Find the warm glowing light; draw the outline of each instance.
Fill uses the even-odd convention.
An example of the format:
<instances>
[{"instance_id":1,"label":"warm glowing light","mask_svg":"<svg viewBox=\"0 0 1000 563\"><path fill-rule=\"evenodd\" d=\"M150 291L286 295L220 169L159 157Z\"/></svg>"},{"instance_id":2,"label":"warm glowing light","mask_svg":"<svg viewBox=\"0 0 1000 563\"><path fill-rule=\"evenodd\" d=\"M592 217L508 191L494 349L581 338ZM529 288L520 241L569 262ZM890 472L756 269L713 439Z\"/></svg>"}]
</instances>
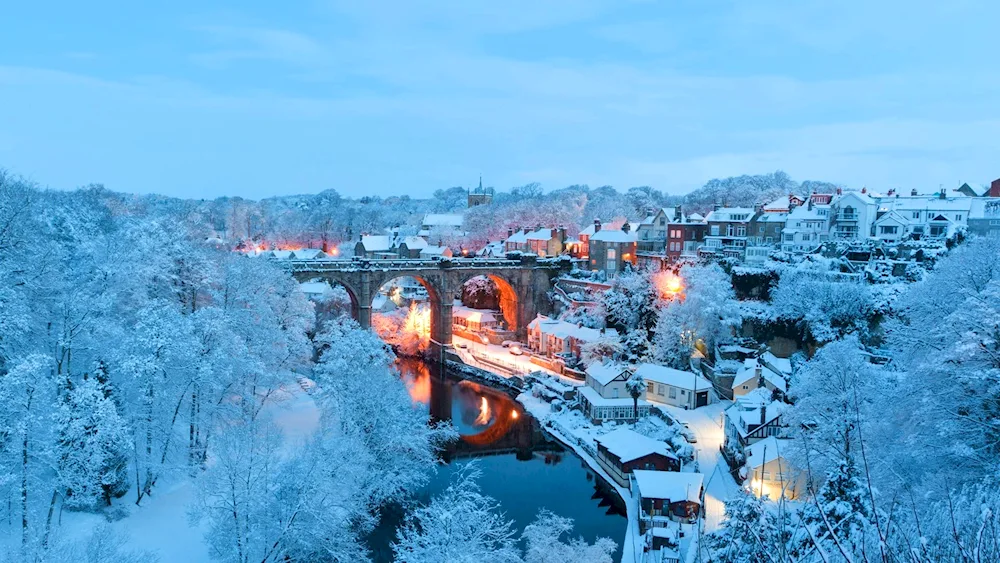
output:
<instances>
[{"instance_id":1,"label":"warm glowing light","mask_svg":"<svg viewBox=\"0 0 1000 563\"><path fill-rule=\"evenodd\" d=\"M480 411L478 417L475 419L474 424L479 425L483 425L488 424L490 420L491 412L490 407L488 401L485 396L482 396L480 404Z\"/></svg>"},{"instance_id":2,"label":"warm glowing light","mask_svg":"<svg viewBox=\"0 0 1000 563\"><path fill-rule=\"evenodd\" d=\"M654 282L662 297L666 299L671 299L677 297L683 297L683 292L685 288L683 278L671 272L662 272L656 275Z\"/></svg>"},{"instance_id":3,"label":"warm glowing light","mask_svg":"<svg viewBox=\"0 0 1000 563\"><path fill-rule=\"evenodd\" d=\"M511 411L511 418L515 420L519 418L519 414L516 410L512 410L514 411Z\"/></svg>"},{"instance_id":4,"label":"warm glowing light","mask_svg":"<svg viewBox=\"0 0 1000 563\"><path fill-rule=\"evenodd\" d=\"M430 337L431 314L428 305L413 302L408 309L398 309L389 313L378 313L372 315L372 329L388 343L394 346L401 355L416 355L429 349Z\"/></svg>"}]
</instances>

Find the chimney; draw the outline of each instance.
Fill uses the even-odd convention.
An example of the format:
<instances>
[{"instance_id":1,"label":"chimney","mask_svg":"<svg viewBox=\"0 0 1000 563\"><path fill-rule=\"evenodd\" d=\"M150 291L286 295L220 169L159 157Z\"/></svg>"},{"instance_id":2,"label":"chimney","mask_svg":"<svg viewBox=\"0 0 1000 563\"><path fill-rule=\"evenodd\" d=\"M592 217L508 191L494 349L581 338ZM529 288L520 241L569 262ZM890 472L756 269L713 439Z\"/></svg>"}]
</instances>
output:
<instances>
[{"instance_id":1,"label":"chimney","mask_svg":"<svg viewBox=\"0 0 1000 563\"><path fill-rule=\"evenodd\" d=\"M862 194L866 194L867 192L867 188L865 187L863 187L861 191Z\"/></svg>"},{"instance_id":2,"label":"chimney","mask_svg":"<svg viewBox=\"0 0 1000 563\"><path fill-rule=\"evenodd\" d=\"M766 422L766 405L762 405L760 409L760 425L764 425Z\"/></svg>"},{"instance_id":3,"label":"chimney","mask_svg":"<svg viewBox=\"0 0 1000 563\"><path fill-rule=\"evenodd\" d=\"M626 221L622 226L622 230L623 232L628 233L630 232L630 224Z\"/></svg>"},{"instance_id":4,"label":"chimney","mask_svg":"<svg viewBox=\"0 0 1000 563\"><path fill-rule=\"evenodd\" d=\"M842 189L841 187L837 187L836 190L836 195L842 195Z\"/></svg>"},{"instance_id":5,"label":"chimney","mask_svg":"<svg viewBox=\"0 0 1000 563\"><path fill-rule=\"evenodd\" d=\"M507 233L507 237L510 238L513 234L513 229L509 227Z\"/></svg>"},{"instance_id":6,"label":"chimney","mask_svg":"<svg viewBox=\"0 0 1000 563\"><path fill-rule=\"evenodd\" d=\"M895 192L895 189L890 188L887 194L889 197L893 196Z\"/></svg>"},{"instance_id":7,"label":"chimney","mask_svg":"<svg viewBox=\"0 0 1000 563\"><path fill-rule=\"evenodd\" d=\"M988 197L1000 197L1000 179L992 181L990 188L988 192Z\"/></svg>"},{"instance_id":8,"label":"chimney","mask_svg":"<svg viewBox=\"0 0 1000 563\"><path fill-rule=\"evenodd\" d=\"M601 230L601 223L600 219L596 218L594 220L594 227L595 233Z\"/></svg>"},{"instance_id":9,"label":"chimney","mask_svg":"<svg viewBox=\"0 0 1000 563\"><path fill-rule=\"evenodd\" d=\"M674 217L674 221L679 223L682 219L683 215L682 206L678 206L676 207L675 208Z\"/></svg>"},{"instance_id":10,"label":"chimney","mask_svg":"<svg viewBox=\"0 0 1000 563\"><path fill-rule=\"evenodd\" d=\"M911 196L917 196L918 194L917 190L914 187L911 191Z\"/></svg>"},{"instance_id":11,"label":"chimney","mask_svg":"<svg viewBox=\"0 0 1000 563\"><path fill-rule=\"evenodd\" d=\"M718 211L721 207L722 206L718 203L714 203L713 206L713 211Z\"/></svg>"},{"instance_id":12,"label":"chimney","mask_svg":"<svg viewBox=\"0 0 1000 563\"><path fill-rule=\"evenodd\" d=\"M939 199L943 200L946 199L946 191L942 186L939 193Z\"/></svg>"},{"instance_id":13,"label":"chimney","mask_svg":"<svg viewBox=\"0 0 1000 563\"><path fill-rule=\"evenodd\" d=\"M565 227L560 225L557 230L557 235L559 240L561 244L565 244L566 240L566 229Z\"/></svg>"},{"instance_id":14,"label":"chimney","mask_svg":"<svg viewBox=\"0 0 1000 563\"><path fill-rule=\"evenodd\" d=\"M807 206L807 210L811 211L813 208L813 199L811 196L808 200Z\"/></svg>"}]
</instances>

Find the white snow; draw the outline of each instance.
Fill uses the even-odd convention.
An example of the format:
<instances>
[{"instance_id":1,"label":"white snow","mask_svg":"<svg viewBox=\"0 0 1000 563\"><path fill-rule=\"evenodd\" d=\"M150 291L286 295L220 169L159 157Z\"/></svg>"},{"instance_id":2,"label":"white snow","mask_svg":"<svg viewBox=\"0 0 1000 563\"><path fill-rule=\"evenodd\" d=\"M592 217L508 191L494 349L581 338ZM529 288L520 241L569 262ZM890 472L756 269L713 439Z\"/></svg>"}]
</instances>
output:
<instances>
[{"instance_id":1,"label":"white snow","mask_svg":"<svg viewBox=\"0 0 1000 563\"><path fill-rule=\"evenodd\" d=\"M674 459L678 458L668 447L665 442L647 437L628 428L622 427L595 438L595 442L604 445L608 451L616 456L624 463L652 454L657 454Z\"/></svg>"}]
</instances>

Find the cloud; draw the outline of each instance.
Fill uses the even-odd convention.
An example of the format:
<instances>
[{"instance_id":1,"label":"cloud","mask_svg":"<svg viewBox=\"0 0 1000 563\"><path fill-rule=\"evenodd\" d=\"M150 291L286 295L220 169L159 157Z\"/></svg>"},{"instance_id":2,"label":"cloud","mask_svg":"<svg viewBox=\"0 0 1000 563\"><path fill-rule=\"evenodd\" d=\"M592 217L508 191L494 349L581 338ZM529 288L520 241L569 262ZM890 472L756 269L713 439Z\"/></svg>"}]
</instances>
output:
<instances>
[{"instance_id":1,"label":"cloud","mask_svg":"<svg viewBox=\"0 0 1000 563\"><path fill-rule=\"evenodd\" d=\"M195 29L205 34L222 48L192 55L192 59L201 64L213 67L223 66L232 62L260 60L277 62L306 67L325 63L330 60L331 53L327 47L306 34L280 29L215 25L199 27Z\"/></svg>"}]
</instances>

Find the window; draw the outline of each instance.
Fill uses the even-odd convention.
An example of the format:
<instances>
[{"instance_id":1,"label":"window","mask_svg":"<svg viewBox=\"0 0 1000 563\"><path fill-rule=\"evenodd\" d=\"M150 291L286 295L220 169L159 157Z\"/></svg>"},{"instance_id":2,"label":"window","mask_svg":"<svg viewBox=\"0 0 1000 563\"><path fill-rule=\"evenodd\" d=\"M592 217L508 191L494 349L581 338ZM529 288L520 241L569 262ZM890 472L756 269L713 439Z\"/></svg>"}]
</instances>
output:
<instances>
[{"instance_id":1,"label":"window","mask_svg":"<svg viewBox=\"0 0 1000 563\"><path fill-rule=\"evenodd\" d=\"M664 396L665 386L666 385L660 384L657 389L657 395L660 396Z\"/></svg>"},{"instance_id":2,"label":"window","mask_svg":"<svg viewBox=\"0 0 1000 563\"><path fill-rule=\"evenodd\" d=\"M649 393L653 393L654 391L655 384L652 382L647 382L647 392Z\"/></svg>"},{"instance_id":3,"label":"window","mask_svg":"<svg viewBox=\"0 0 1000 563\"><path fill-rule=\"evenodd\" d=\"M746 230L746 226L741 225L737 227L736 232L736 236L740 236L741 237L746 236L747 231Z\"/></svg>"},{"instance_id":4,"label":"window","mask_svg":"<svg viewBox=\"0 0 1000 563\"><path fill-rule=\"evenodd\" d=\"M912 212L912 218L915 219L919 219L920 217L920 213L919 211L916 211Z\"/></svg>"},{"instance_id":5,"label":"window","mask_svg":"<svg viewBox=\"0 0 1000 563\"><path fill-rule=\"evenodd\" d=\"M897 234L898 227L893 225L884 225L880 227L880 234L886 235L887 234Z\"/></svg>"},{"instance_id":6,"label":"window","mask_svg":"<svg viewBox=\"0 0 1000 563\"><path fill-rule=\"evenodd\" d=\"M712 237L713 236L719 236L719 234L720 230L719 225L712 225L710 228Z\"/></svg>"},{"instance_id":7,"label":"window","mask_svg":"<svg viewBox=\"0 0 1000 563\"><path fill-rule=\"evenodd\" d=\"M764 225L760 225L758 229L758 233L761 234L763 234L765 230L765 229Z\"/></svg>"},{"instance_id":8,"label":"window","mask_svg":"<svg viewBox=\"0 0 1000 563\"><path fill-rule=\"evenodd\" d=\"M743 390L747 390L749 389L748 385L743 385L742 388Z\"/></svg>"},{"instance_id":9,"label":"window","mask_svg":"<svg viewBox=\"0 0 1000 563\"><path fill-rule=\"evenodd\" d=\"M955 219L957 221L961 221L963 217L963 215L961 214L956 214Z\"/></svg>"},{"instance_id":10,"label":"window","mask_svg":"<svg viewBox=\"0 0 1000 563\"><path fill-rule=\"evenodd\" d=\"M619 388L616 387L612 389L612 398L619 398Z\"/></svg>"},{"instance_id":11,"label":"window","mask_svg":"<svg viewBox=\"0 0 1000 563\"><path fill-rule=\"evenodd\" d=\"M672 400L677 398L676 390L677 391L675 387L670 387L669 392L669 396Z\"/></svg>"}]
</instances>

